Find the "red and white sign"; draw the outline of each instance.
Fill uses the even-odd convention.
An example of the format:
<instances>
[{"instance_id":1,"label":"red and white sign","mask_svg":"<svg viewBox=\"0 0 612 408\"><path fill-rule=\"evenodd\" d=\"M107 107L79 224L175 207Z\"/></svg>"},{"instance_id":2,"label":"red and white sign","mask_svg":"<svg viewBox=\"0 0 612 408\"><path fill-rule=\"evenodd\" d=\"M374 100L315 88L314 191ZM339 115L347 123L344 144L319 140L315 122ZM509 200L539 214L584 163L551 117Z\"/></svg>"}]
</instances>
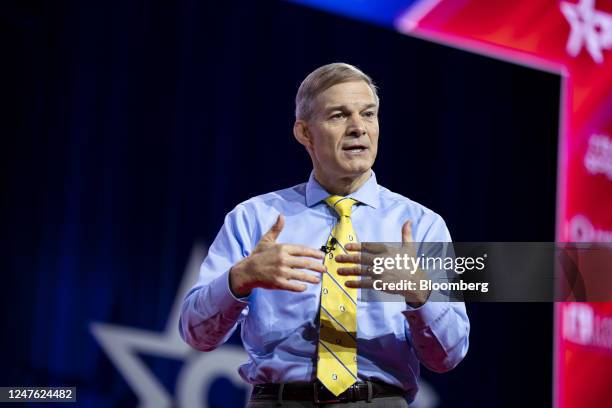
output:
<instances>
[{"instance_id":1,"label":"red and white sign","mask_svg":"<svg viewBox=\"0 0 612 408\"><path fill-rule=\"evenodd\" d=\"M407 34L535 68L558 73L562 76L558 183L557 240L563 242L612 242L612 0L517 0L504 2L487 0L423 0L410 9L396 21L397 29ZM612 407L612 303L558 303L555 312L555 407L560 408L589 408Z\"/></svg>"}]
</instances>

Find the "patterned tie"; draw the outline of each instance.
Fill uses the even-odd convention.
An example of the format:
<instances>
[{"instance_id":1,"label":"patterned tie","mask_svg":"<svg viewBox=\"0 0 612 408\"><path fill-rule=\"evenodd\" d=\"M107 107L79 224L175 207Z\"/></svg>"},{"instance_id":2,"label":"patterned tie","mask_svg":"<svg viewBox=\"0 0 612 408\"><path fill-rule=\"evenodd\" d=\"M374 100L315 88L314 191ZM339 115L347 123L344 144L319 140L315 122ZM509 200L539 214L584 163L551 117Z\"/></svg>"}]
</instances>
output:
<instances>
[{"instance_id":1,"label":"patterned tie","mask_svg":"<svg viewBox=\"0 0 612 408\"><path fill-rule=\"evenodd\" d=\"M327 272L323 275L321 296L320 319L320 333L318 349L317 377L327 389L337 396L357 381L357 346L356 342L357 324L357 289L345 287L346 280L355 280L354 276L341 276L337 274L337 269L342 266L350 266L350 264L340 264L335 261L335 257L340 254L345 253L344 246L348 243L357 241L351 220L351 214L352 206L358 202L350 198L338 196L331 196L324 201L338 213L339 219L333 229L327 244L328 249L334 248L327 254L325 261Z\"/></svg>"}]
</instances>

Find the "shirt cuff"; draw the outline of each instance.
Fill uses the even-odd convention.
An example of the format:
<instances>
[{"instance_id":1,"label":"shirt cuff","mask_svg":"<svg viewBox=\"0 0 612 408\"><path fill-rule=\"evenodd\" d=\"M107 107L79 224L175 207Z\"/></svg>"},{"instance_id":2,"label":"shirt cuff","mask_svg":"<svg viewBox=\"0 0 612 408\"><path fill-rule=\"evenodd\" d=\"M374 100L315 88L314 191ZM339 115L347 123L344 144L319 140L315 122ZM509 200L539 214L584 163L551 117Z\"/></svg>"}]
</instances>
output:
<instances>
[{"instance_id":1,"label":"shirt cuff","mask_svg":"<svg viewBox=\"0 0 612 408\"><path fill-rule=\"evenodd\" d=\"M238 315L248 304L248 297L239 298L234 295L230 289L229 284L229 270L210 282L210 294L209 301L214 305L216 309Z\"/></svg>"},{"instance_id":2,"label":"shirt cuff","mask_svg":"<svg viewBox=\"0 0 612 408\"><path fill-rule=\"evenodd\" d=\"M435 326L436 322L440 320L448 311L450 305L445 302L431 302L429 301L415 309L406 303L406 310L401 313L407 318L407 319L411 328L415 330L419 330L425 328Z\"/></svg>"}]
</instances>

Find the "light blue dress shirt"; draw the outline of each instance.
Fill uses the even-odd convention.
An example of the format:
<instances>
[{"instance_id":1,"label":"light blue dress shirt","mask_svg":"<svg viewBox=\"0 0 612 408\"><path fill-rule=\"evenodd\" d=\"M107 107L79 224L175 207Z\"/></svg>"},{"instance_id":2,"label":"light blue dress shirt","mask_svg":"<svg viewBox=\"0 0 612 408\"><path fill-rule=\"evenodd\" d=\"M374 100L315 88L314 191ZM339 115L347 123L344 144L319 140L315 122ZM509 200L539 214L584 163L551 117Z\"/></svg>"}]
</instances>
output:
<instances>
[{"instance_id":1,"label":"light blue dress shirt","mask_svg":"<svg viewBox=\"0 0 612 408\"><path fill-rule=\"evenodd\" d=\"M337 219L336 213L323 202L329 195L311 174L309 181L290 188L258 196L241 203L228 214L202 265L198 282L190 291L184 301L179 327L182 338L193 347L202 351L211 351L226 341L240 324L242 341L250 359L238 369L242 378L250 384L267 383L307 382L315 380L318 333L318 314L320 302L320 284L308 284L308 289L301 293L257 288L245 299L236 298L229 289L229 269L252 252L260 239L274 224L279 214L285 215L285 225L277 241L319 248L324 245ZM402 302L358 302L357 318L358 376L362 379L377 380L403 388L410 403L418 390L419 362L435 372L449 371L462 360L468 349L469 322L463 302L428 302L415 309ZM401 242L401 228L405 221L411 220L414 242L450 242L450 235L444 221L438 214L415 202L378 185L373 171L368 181L350 196L361 203L353 208L352 219L354 228L361 242Z\"/></svg>"}]
</instances>

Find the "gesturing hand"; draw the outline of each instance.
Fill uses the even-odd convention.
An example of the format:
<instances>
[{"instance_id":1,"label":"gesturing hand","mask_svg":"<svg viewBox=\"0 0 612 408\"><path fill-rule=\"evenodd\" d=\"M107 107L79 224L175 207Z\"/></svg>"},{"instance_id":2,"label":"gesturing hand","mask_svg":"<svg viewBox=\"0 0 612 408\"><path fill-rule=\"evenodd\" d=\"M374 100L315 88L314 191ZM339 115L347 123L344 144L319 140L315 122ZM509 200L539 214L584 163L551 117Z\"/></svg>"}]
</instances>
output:
<instances>
[{"instance_id":1,"label":"gesturing hand","mask_svg":"<svg viewBox=\"0 0 612 408\"><path fill-rule=\"evenodd\" d=\"M393 258L406 256L413 258L417 255L412 237L411 221L406 221L402 228L402 244L400 248L387 244L366 243L368 244L350 243L345 247L350 253L336 256L336 262L356 265L339 268L337 274L348 276L361 276L365 279L346 281L346 287L371 289L375 279L387 282L413 281L417 282L428 277L419 267L414 271L394 268L386 269L383 274L377 275L373 273L374 258ZM402 295L410 306L417 307L426 302L430 295L430 291L424 290L399 290L383 289L385 292ZM388 285L384 288L392 287Z\"/></svg>"},{"instance_id":2,"label":"gesturing hand","mask_svg":"<svg viewBox=\"0 0 612 408\"><path fill-rule=\"evenodd\" d=\"M306 269L320 273L325 273L325 268L322 262L324 258L324 253L318 250L301 245L289 244L278 244L276 241L284 226L284 215L279 215L276 222L266 234L262 237L253 251L250 255L237 263L230 269L230 288L235 295L239 297L248 296L252 289L259 287L270 289L279 289L297 292L305 291L307 287L304 283L298 283L294 281L316 284L320 282L320 277L299 270Z\"/></svg>"}]
</instances>

